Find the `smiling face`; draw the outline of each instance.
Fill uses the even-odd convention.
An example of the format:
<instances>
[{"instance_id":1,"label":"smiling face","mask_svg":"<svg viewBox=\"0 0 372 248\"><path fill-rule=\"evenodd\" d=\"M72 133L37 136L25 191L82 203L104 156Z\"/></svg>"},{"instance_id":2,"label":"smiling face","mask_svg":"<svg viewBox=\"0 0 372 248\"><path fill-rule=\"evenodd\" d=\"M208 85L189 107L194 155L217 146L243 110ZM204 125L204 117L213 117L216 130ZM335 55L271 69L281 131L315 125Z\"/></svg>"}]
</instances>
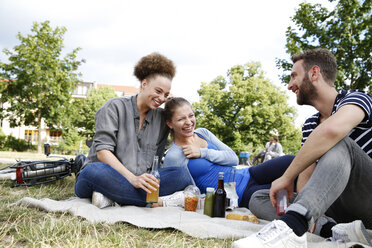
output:
<instances>
[{"instance_id":1,"label":"smiling face","mask_svg":"<svg viewBox=\"0 0 372 248\"><path fill-rule=\"evenodd\" d=\"M297 99L297 103L300 105L312 105L311 103L316 99L317 93L315 88L309 77L308 73L305 72L303 65L303 60L299 60L294 64L292 68L291 79L288 85L288 90L290 90L296 94Z\"/></svg>"},{"instance_id":2,"label":"smiling face","mask_svg":"<svg viewBox=\"0 0 372 248\"><path fill-rule=\"evenodd\" d=\"M193 136L196 122L194 113L190 105L185 103L174 110L171 120L166 122L168 126L172 129L173 133L175 139L181 138L185 138Z\"/></svg>"},{"instance_id":3,"label":"smiling face","mask_svg":"<svg viewBox=\"0 0 372 248\"><path fill-rule=\"evenodd\" d=\"M146 106L146 108L152 109L156 109L157 108L164 103L167 99L168 98L171 87L171 80L168 78L163 76L157 75L156 76L145 79L142 81L141 88L140 96L142 100L142 104Z\"/></svg>"}]
</instances>

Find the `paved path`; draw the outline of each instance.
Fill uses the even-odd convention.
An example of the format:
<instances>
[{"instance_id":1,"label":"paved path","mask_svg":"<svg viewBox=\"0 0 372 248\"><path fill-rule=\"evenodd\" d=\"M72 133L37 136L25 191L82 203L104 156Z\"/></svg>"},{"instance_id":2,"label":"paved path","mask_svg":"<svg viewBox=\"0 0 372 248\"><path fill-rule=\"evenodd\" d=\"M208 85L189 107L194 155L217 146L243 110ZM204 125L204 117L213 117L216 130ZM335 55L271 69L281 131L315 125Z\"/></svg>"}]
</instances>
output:
<instances>
[{"instance_id":1,"label":"paved path","mask_svg":"<svg viewBox=\"0 0 372 248\"><path fill-rule=\"evenodd\" d=\"M0 163L7 164L12 164L17 162L16 159L8 158L0 158Z\"/></svg>"},{"instance_id":2,"label":"paved path","mask_svg":"<svg viewBox=\"0 0 372 248\"><path fill-rule=\"evenodd\" d=\"M241 169L247 168L251 167L247 165L242 165L240 164L236 166L237 169Z\"/></svg>"}]
</instances>

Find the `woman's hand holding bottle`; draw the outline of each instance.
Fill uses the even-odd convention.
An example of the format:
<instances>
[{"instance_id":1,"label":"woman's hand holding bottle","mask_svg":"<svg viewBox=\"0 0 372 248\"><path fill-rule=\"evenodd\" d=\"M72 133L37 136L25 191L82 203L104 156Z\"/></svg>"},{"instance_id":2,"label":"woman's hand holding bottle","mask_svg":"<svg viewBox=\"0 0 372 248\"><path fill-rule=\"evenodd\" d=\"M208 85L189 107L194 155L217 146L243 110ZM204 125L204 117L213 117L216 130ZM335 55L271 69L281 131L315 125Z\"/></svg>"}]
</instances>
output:
<instances>
[{"instance_id":1,"label":"woman's hand holding bottle","mask_svg":"<svg viewBox=\"0 0 372 248\"><path fill-rule=\"evenodd\" d=\"M159 180L155 178L156 177L148 173L145 173L139 176L135 176L130 180L129 180L133 187L142 189L148 193L150 193L157 190L153 185L154 185L157 187L159 187Z\"/></svg>"}]
</instances>

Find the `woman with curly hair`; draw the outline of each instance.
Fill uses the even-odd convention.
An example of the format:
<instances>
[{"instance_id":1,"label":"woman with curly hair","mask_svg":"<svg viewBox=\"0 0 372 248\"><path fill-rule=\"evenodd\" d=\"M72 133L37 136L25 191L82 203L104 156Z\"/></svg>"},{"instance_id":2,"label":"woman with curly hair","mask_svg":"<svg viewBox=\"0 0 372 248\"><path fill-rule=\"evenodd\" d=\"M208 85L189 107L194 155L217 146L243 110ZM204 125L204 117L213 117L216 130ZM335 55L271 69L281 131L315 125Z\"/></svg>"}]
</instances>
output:
<instances>
[{"instance_id":1,"label":"woman with curly hair","mask_svg":"<svg viewBox=\"0 0 372 248\"><path fill-rule=\"evenodd\" d=\"M153 53L140 59L134 69L134 74L140 82L140 92L136 95L129 98L121 97L110 99L98 110L95 116L96 132L87 158L77 178L75 186L75 192L78 197L85 198L92 198L92 203L100 207L104 207L105 203L116 202L122 205L146 206L146 193L156 190L151 184L158 185L158 180L147 172L151 167L155 155L162 156L168 136L169 130L164 121L163 109L158 107L167 100L171 87L171 82L175 74L175 67L172 61L158 53ZM184 169L176 168L159 169L161 183L159 191L159 195L169 195L177 190L181 190L191 183Z\"/></svg>"}]
</instances>

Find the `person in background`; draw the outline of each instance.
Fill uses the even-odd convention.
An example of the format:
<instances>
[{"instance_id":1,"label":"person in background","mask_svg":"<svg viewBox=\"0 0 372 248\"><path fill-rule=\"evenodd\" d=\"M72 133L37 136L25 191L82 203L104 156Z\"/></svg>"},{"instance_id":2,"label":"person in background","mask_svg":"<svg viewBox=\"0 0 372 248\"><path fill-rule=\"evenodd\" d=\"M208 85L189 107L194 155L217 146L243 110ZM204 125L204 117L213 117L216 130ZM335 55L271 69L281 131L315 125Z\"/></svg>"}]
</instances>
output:
<instances>
[{"instance_id":1,"label":"person in background","mask_svg":"<svg viewBox=\"0 0 372 248\"><path fill-rule=\"evenodd\" d=\"M101 207L107 206L113 201L122 205L146 206L146 193L156 190L152 185L159 185L158 180L152 175L147 172L151 167L155 154L162 158L169 131L164 121L163 110L160 106L165 102L169 95L172 80L175 75L176 70L172 61L158 53L153 53L140 59L134 69L134 74L140 82L140 92L136 95L129 98L121 97L110 99L98 110L95 116L95 124L96 130L93 142L86 160L77 177L75 185L75 192L78 197L85 198L93 198L92 202ZM181 190L191 183L188 177L187 171L182 168L173 167L165 170L159 170L160 176L160 195L168 195L177 190ZM100 199L109 203L103 205L95 199Z\"/></svg>"},{"instance_id":2,"label":"person in background","mask_svg":"<svg viewBox=\"0 0 372 248\"><path fill-rule=\"evenodd\" d=\"M217 188L218 178L218 173L223 172L226 179L230 178L231 173L235 172L236 191L239 197L239 206L244 207L248 206L252 193L259 189L269 189L272 181L280 177L295 156L290 155L284 156L253 167L241 169L234 169L238 162L238 158L234 151L217 138L214 134L204 128L195 129L196 121L191 104L186 99L179 97L175 97L168 100L165 105L164 111L165 121L171 130L171 134L173 141L171 146L168 150L164 160L164 168L176 166L187 169L190 174L190 179L194 181L195 185L200 189L201 193L205 193L207 187L212 187ZM166 203L162 206L181 206L185 199L181 191L161 199Z\"/></svg>"},{"instance_id":3,"label":"person in background","mask_svg":"<svg viewBox=\"0 0 372 248\"><path fill-rule=\"evenodd\" d=\"M282 146L279 142L279 140L278 136L274 136L273 138L273 142L270 145L266 152L264 157L264 161L270 160L270 159L278 157L284 155Z\"/></svg>"},{"instance_id":4,"label":"person in background","mask_svg":"<svg viewBox=\"0 0 372 248\"><path fill-rule=\"evenodd\" d=\"M288 89L295 93L299 105L307 104L315 107L319 112L309 118L302 127L303 141L302 147L283 175L272 183L269 196L272 206L276 206L276 195L279 190L284 189L288 192L289 198L292 198L296 177L297 179L297 189L299 193L280 220L274 220L257 233L234 242L232 247L307 247L306 238L306 231L324 214L334 219L336 223L326 223L320 231L334 238L346 241L359 242L371 246L371 240L364 227L372 228L372 109L372 97L367 93L353 90L337 92L334 85L337 73L337 65L336 60L332 53L325 49L317 48L292 56L293 66ZM261 208L264 208L265 198L261 196Z\"/></svg>"},{"instance_id":5,"label":"person in background","mask_svg":"<svg viewBox=\"0 0 372 248\"><path fill-rule=\"evenodd\" d=\"M255 162L259 159L260 159L260 163L262 163L264 161L265 155L268 150L268 149L272 143L273 143L274 139L273 137L270 137L268 142L267 142L265 146L265 150L260 152L260 153L255 156L254 157L250 164L253 165L254 165Z\"/></svg>"}]
</instances>

